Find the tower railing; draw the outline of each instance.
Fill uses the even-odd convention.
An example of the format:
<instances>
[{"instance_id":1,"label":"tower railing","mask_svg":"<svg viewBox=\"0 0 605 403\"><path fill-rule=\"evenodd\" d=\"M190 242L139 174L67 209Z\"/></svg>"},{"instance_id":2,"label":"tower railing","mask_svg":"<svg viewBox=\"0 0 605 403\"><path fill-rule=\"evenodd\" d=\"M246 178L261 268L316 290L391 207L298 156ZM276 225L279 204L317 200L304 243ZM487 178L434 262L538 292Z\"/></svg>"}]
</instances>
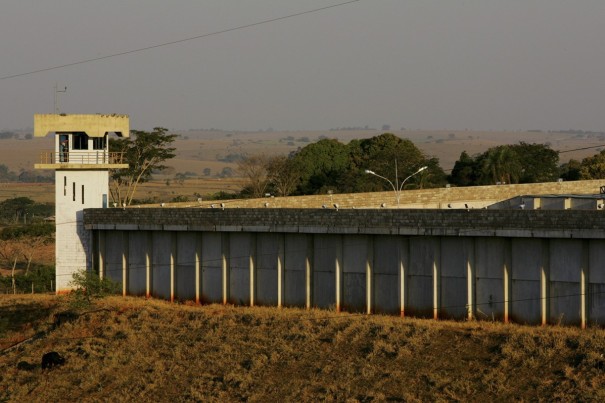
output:
<instances>
[{"instance_id":1,"label":"tower railing","mask_svg":"<svg viewBox=\"0 0 605 403\"><path fill-rule=\"evenodd\" d=\"M88 165L103 164L124 164L124 152L110 152L102 150L71 150L73 151L65 152L45 151L40 153L40 164L84 164Z\"/></svg>"}]
</instances>

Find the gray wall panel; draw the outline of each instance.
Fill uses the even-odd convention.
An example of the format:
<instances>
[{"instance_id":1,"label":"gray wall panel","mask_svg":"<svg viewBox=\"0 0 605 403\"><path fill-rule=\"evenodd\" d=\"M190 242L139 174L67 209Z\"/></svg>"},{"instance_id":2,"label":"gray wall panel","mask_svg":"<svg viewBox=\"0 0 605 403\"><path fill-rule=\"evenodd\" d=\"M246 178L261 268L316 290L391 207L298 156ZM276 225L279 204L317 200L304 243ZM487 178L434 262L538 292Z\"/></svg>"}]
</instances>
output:
<instances>
[{"instance_id":1,"label":"gray wall panel","mask_svg":"<svg viewBox=\"0 0 605 403\"><path fill-rule=\"evenodd\" d=\"M476 313L478 318L489 319L504 319L504 271L505 265L510 266L510 243L508 239L496 238L480 237L475 239L475 285Z\"/></svg>"},{"instance_id":2,"label":"gray wall panel","mask_svg":"<svg viewBox=\"0 0 605 403\"><path fill-rule=\"evenodd\" d=\"M126 233L123 231L108 231L105 240L105 271L104 275L108 278L122 285L123 268L122 265L124 246L127 242Z\"/></svg>"},{"instance_id":3,"label":"gray wall panel","mask_svg":"<svg viewBox=\"0 0 605 403\"><path fill-rule=\"evenodd\" d=\"M308 249L308 244L310 235L298 234L285 234L284 273L284 306L297 306L302 307L306 306L306 261Z\"/></svg>"},{"instance_id":4,"label":"gray wall panel","mask_svg":"<svg viewBox=\"0 0 605 403\"><path fill-rule=\"evenodd\" d=\"M336 277L335 272L337 251L340 247L341 238L337 235L330 235L318 234L314 236L313 289L313 298L312 305L321 308L335 308L336 302Z\"/></svg>"},{"instance_id":5,"label":"gray wall panel","mask_svg":"<svg viewBox=\"0 0 605 403\"><path fill-rule=\"evenodd\" d=\"M201 277L202 275L201 301L204 303L222 303L222 233L204 233L202 236Z\"/></svg>"},{"instance_id":6,"label":"gray wall panel","mask_svg":"<svg viewBox=\"0 0 605 403\"><path fill-rule=\"evenodd\" d=\"M146 268L147 255L151 253L149 243L150 233L146 231L134 232L136 231L129 231L128 234L129 243L128 248L129 253L128 262L128 291L129 295L133 295L142 296L146 295L147 267Z\"/></svg>"},{"instance_id":7,"label":"gray wall panel","mask_svg":"<svg viewBox=\"0 0 605 403\"><path fill-rule=\"evenodd\" d=\"M260 305L278 305L278 255L284 238L279 234L272 233L266 234L261 233L257 235L257 254L256 277L256 288L257 292L256 299L256 303Z\"/></svg>"},{"instance_id":8,"label":"gray wall panel","mask_svg":"<svg viewBox=\"0 0 605 403\"><path fill-rule=\"evenodd\" d=\"M232 303L242 305L250 305L250 256L254 254L252 238L254 234L244 233L231 233L229 237L230 242L229 251L230 251L229 258L229 296L228 300Z\"/></svg>"},{"instance_id":9,"label":"gray wall panel","mask_svg":"<svg viewBox=\"0 0 605 403\"><path fill-rule=\"evenodd\" d=\"M182 300L195 300L195 279L195 274L196 252L197 240L196 233L192 232L177 232L176 260L175 281L175 297Z\"/></svg>"},{"instance_id":10,"label":"gray wall panel","mask_svg":"<svg viewBox=\"0 0 605 403\"><path fill-rule=\"evenodd\" d=\"M158 298L171 299L171 269L172 243L173 232L162 232L154 231L152 237L152 280L151 295Z\"/></svg>"},{"instance_id":11,"label":"gray wall panel","mask_svg":"<svg viewBox=\"0 0 605 403\"><path fill-rule=\"evenodd\" d=\"M510 319L519 323L532 324L536 325L541 323L541 311L540 307L541 303L540 294L540 281L513 280L512 285L512 291L511 312Z\"/></svg>"}]
</instances>

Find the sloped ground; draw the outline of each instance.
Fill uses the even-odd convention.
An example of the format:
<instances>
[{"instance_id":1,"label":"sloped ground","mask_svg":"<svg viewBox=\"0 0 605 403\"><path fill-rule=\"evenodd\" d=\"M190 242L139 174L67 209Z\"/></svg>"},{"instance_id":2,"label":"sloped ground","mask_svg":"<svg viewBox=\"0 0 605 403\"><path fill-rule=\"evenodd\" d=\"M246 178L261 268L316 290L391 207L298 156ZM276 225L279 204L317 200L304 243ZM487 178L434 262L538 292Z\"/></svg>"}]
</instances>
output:
<instances>
[{"instance_id":1,"label":"sloped ground","mask_svg":"<svg viewBox=\"0 0 605 403\"><path fill-rule=\"evenodd\" d=\"M0 296L0 401L171 401L406 401L471 400L476 401L545 400L603 401L605 397L605 330L552 327L540 328L482 322L461 323L346 314L324 311L266 308L237 308L222 305L192 306L166 303L162 301L115 297L99 301L96 307L76 314L56 314L68 310L65 297L45 296ZM65 364L49 370L40 369L41 356L54 350L66 358ZM13 348L7 347L36 334L37 338ZM23 362L35 365L27 369Z\"/></svg>"}]
</instances>

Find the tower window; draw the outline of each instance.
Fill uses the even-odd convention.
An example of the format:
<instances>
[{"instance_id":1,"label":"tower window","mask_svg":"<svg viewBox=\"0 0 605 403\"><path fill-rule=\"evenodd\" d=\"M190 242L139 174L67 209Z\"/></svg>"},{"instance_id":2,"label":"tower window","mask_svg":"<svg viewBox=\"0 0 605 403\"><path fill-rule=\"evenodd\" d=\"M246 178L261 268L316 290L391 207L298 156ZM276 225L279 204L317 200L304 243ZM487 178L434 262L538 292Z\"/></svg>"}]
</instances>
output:
<instances>
[{"instance_id":1,"label":"tower window","mask_svg":"<svg viewBox=\"0 0 605 403\"><path fill-rule=\"evenodd\" d=\"M88 135L85 133L74 133L73 136L73 144L72 149L77 150L87 150L88 148Z\"/></svg>"},{"instance_id":2,"label":"tower window","mask_svg":"<svg viewBox=\"0 0 605 403\"><path fill-rule=\"evenodd\" d=\"M106 138L108 137L104 136L106 137L94 137L93 140L93 149L96 150L104 150L106 146Z\"/></svg>"},{"instance_id":3,"label":"tower window","mask_svg":"<svg viewBox=\"0 0 605 403\"><path fill-rule=\"evenodd\" d=\"M81 196L82 200L82 204L86 203L85 202L85 198L84 185L82 185L81 188L81 192L82 192Z\"/></svg>"},{"instance_id":4,"label":"tower window","mask_svg":"<svg viewBox=\"0 0 605 403\"><path fill-rule=\"evenodd\" d=\"M73 200L74 201L76 201L76 185L74 181L72 184Z\"/></svg>"},{"instance_id":5,"label":"tower window","mask_svg":"<svg viewBox=\"0 0 605 403\"><path fill-rule=\"evenodd\" d=\"M67 178L68 177L64 176L64 196L66 196L67 188Z\"/></svg>"}]
</instances>

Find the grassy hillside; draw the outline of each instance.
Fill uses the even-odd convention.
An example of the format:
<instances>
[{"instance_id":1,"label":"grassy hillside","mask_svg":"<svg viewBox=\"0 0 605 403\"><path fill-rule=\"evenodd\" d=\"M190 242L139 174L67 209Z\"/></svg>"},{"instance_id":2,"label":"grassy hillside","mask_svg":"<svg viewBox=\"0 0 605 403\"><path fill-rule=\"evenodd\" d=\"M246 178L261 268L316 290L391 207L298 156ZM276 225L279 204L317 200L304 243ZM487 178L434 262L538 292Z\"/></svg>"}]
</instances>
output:
<instances>
[{"instance_id":1,"label":"grassy hillside","mask_svg":"<svg viewBox=\"0 0 605 403\"><path fill-rule=\"evenodd\" d=\"M605 399L605 330L554 327L534 328L483 322L453 323L291 309L261 308L237 308L222 305L192 306L132 298L110 298L100 301L97 307L77 315L55 315L68 309L64 298L52 296L3 296L0 303L0 400L21 401L83 400L88 401L168 401L172 400L227 401L354 401L503 400L588 401ZM55 350L66 358L65 365L43 371L39 365L42 354ZM13 348L6 348L37 333L40 338ZM18 369L19 361L37 365L31 369Z\"/></svg>"}]
</instances>

